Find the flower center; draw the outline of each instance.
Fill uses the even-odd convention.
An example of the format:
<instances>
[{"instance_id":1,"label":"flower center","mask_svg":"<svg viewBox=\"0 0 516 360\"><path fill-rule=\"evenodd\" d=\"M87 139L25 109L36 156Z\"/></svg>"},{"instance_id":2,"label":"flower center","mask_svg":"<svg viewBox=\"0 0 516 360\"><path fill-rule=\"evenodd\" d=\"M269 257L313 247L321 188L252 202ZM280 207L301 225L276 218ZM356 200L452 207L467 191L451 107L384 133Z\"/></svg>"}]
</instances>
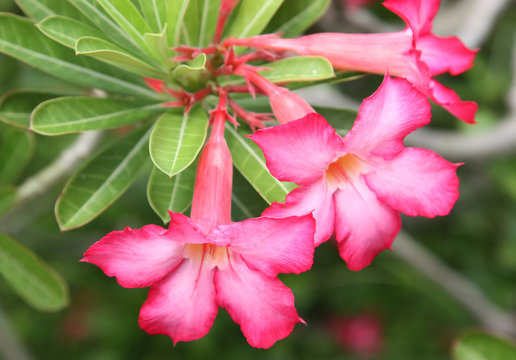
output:
<instances>
[{"instance_id":1,"label":"flower center","mask_svg":"<svg viewBox=\"0 0 516 360\"><path fill-rule=\"evenodd\" d=\"M352 154L347 154L340 157L335 161L331 164L330 164L325 173L326 179L330 185L340 187L357 179L360 174L364 172L365 168L365 164L361 158L356 155Z\"/></svg>"},{"instance_id":2,"label":"flower center","mask_svg":"<svg viewBox=\"0 0 516 360\"><path fill-rule=\"evenodd\" d=\"M230 257L230 252L229 247L223 246L218 246L210 244L187 244L184 253L185 258L189 258L193 262L202 262L210 268L216 267L220 268L224 268L228 265Z\"/></svg>"}]
</instances>

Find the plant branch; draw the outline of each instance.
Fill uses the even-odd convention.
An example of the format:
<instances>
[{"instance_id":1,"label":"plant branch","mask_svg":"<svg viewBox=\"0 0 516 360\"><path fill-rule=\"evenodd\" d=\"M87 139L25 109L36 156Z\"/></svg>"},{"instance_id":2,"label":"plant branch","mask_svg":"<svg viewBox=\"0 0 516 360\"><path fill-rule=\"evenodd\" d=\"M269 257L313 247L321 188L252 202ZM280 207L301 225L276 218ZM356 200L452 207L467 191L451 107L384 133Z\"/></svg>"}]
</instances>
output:
<instances>
[{"instance_id":1,"label":"plant branch","mask_svg":"<svg viewBox=\"0 0 516 360\"><path fill-rule=\"evenodd\" d=\"M488 330L498 333L511 336L516 338L516 317L512 314L504 311L495 304L483 293L481 289L465 277L442 262L441 260L419 244L405 232L400 232L393 245L394 254L402 259L440 286L467 308Z\"/></svg>"}]
</instances>

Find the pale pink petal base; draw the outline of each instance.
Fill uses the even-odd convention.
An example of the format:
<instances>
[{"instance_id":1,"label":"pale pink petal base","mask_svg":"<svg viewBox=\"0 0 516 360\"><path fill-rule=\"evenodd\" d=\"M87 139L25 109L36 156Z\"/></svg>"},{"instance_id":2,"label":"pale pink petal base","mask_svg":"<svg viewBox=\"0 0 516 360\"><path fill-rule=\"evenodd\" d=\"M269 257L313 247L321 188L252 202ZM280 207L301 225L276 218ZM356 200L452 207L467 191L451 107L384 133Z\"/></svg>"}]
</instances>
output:
<instances>
[{"instance_id":1,"label":"pale pink petal base","mask_svg":"<svg viewBox=\"0 0 516 360\"><path fill-rule=\"evenodd\" d=\"M431 217L448 215L459 196L459 180L456 174L457 165L451 163L429 150L417 148L406 148L400 155L390 161L382 163L375 171L365 175L367 184L376 194L379 199L391 207L408 215Z\"/></svg>"},{"instance_id":2,"label":"pale pink petal base","mask_svg":"<svg viewBox=\"0 0 516 360\"><path fill-rule=\"evenodd\" d=\"M231 268L216 272L215 282L218 304L227 310L234 321L239 324L244 335L251 346L262 348L269 348L277 341L286 337L291 333L296 323L301 321L294 306L294 297L290 289L283 284L279 279L267 276L260 272L251 270L246 265L242 259L235 257L231 263Z\"/></svg>"},{"instance_id":3,"label":"pale pink petal base","mask_svg":"<svg viewBox=\"0 0 516 360\"><path fill-rule=\"evenodd\" d=\"M334 160L336 156L343 148L342 140L322 116L314 113L294 122L259 130L253 135L249 136L264 152L268 168L273 176L280 180L294 182L300 185L309 184L322 177L329 164Z\"/></svg>"},{"instance_id":4,"label":"pale pink petal base","mask_svg":"<svg viewBox=\"0 0 516 360\"><path fill-rule=\"evenodd\" d=\"M336 236L341 257L345 260L350 269L357 271L369 265L380 251L390 248L393 241L401 227L401 219L399 213L377 199L376 195L372 192L362 177L345 188L338 190L335 194L336 220Z\"/></svg>"},{"instance_id":5,"label":"pale pink petal base","mask_svg":"<svg viewBox=\"0 0 516 360\"><path fill-rule=\"evenodd\" d=\"M156 225L147 225L140 229L134 229L127 228L122 231L113 231L91 246L86 252L82 261L92 263L102 269L107 276L115 276L120 285L127 288L146 287L151 285L165 276L181 263L182 259L181 255L182 245L166 234L166 230Z\"/></svg>"},{"instance_id":6,"label":"pale pink petal base","mask_svg":"<svg viewBox=\"0 0 516 360\"><path fill-rule=\"evenodd\" d=\"M208 333L217 315L218 309L215 299L214 275L215 269L201 268L200 262L194 263L189 260L184 260L180 267L160 282L151 287L147 300L142 306L139 317L139 326L151 335L162 334L171 337L174 343L199 339Z\"/></svg>"},{"instance_id":7,"label":"pale pink petal base","mask_svg":"<svg viewBox=\"0 0 516 360\"><path fill-rule=\"evenodd\" d=\"M333 195L334 189L330 189L325 179L321 177L322 178L310 185L297 188L292 191L288 194L284 203L275 202L261 214L264 217L282 218L290 216L302 216L312 213L316 223L314 241L315 247L326 241L331 237L334 231L335 208L334 207Z\"/></svg>"},{"instance_id":8,"label":"pale pink petal base","mask_svg":"<svg viewBox=\"0 0 516 360\"><path fill-rule=\"evenodd\" d=\"M240 255L251 269L260 271L270 276L275 276L279 273L299 273L309 270L312 266L314 250L313 239L315 228L315 221L311 215L298 216L276 219L262 217L224 226L219 226L212 234L227 240L232 250Z\"/></svg>"}]
</instances>

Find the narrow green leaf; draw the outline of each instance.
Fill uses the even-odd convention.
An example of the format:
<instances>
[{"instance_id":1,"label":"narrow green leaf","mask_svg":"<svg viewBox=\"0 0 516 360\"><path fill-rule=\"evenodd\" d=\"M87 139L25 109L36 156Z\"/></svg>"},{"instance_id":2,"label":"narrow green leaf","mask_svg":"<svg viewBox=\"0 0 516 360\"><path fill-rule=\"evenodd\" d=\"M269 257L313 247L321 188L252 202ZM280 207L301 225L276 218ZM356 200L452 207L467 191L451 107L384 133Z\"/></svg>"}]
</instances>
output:
<instances>
[{"instance_id":1,"label":"narrow green leaf","mask_svg":"<svg viewBox=\"0 0 516 360\"><path fill-rule=\"evenodd\" d=\"M75 45L75 50L77 55L86 55L91 56L108 63L143 76L158 77L166 76L165 72L152 66L133 56L115 45L103 40L92 37L83 37L78 40Z\"/></svg>"},{"instance_id":2,"label":"narrow green leaf","mask_svg":"<svg viewBox=\"0 0 516 360\"><path fill-rule=\"evenodd\" d=\"M230 18L232 21L224 33L225 38L231 36L238 38L242 38L249 37L260 34L282 4L284 0L241 0L233 15Z\"/></svg>"},{"instance_id":3,"label":"narrow green leaf","mask_svg":"<svg viewBox=\"0 0 516 360\"><path fill-rule=\"evenodd\" d=\"M164 29L167 19L168 0L139 0L140 8L141 8L147 23L151 27L153 32L160 33Z\"/></svg>"},{"instance_id":4,"label":"narrow green leaf","mask_svg":"<svg viewBox=\"0 0 516 360\"><path fill-rule=\"evenodd\" d=\"M17 193L14 187L10 186L0 186L0 216L1 216L7 212L16 202L17 197Z\"/></svg>"},{"instance_id":5,"label":"narrow green leaf","mask_svg":"<svg viewBox=\"0 0 516 360\"><path fill-rule=\"evenodd\" d=\"M37 21L39 21L49 16L56 15L61 15L76 19L81 22L88 22L88 19L82 15L79 11L66 0L16 0L16 2L25 14Z\"/></svg>"},{"instance_id":6,"label":"narrow green leaf","mask_svg":"<svg viewBox=\"0 0 516 360\"><path fill-rule=\"evenodd\" d=\"M298 81L314 81L336 77L331 64L326 58L314 56L297 56L262 65L264 67L273 69L262 71L259 73L272 82L278 83Z\"/></svg>"},{"instance_id":7,"label":"narrow green leaf","mask_svg":"<svg viewBox=\"0 0 516 360\"><path fill-rule=\"evenodd\" d=\"M131 95L137 95L153 99L160 98L160 96L144 86L141 78L132 75L87 57L78 57L70 50L51 40L41 33L29 20L10 14L0 14L0 51L45 72L75 84L90 87L98 88L117 93Z\"/></svg>"},{"instance_id":8,"label":"narrow green leaf","mask_svg":"<svg viewBox=\"0 0 516 360\"><path fill-rule=\"evenodd\" d=\"M0 129L0 185L13 184L22 171L23 171L31 157L33 152L34 138L30 133L3 125Z\"/></svg>"},{"instance_id":9,"label":"narrow green leaf","mask_svg":"<svg viewBox=\"0 0 516 360\"><path fill-rule=\"evenodd\" d=\"M24 129L28 129L30 125L30 119L33 109L41 103L47 100L57 97L59 95L46 93L40 91L26 90L16 90L6 93L0 100L0 121L4 122L10 125L16 126Z\"/></svg>"},{"instance_id":10,"label":"narrow green leaf","mask_svg":"<svg viewBox=\"0 0 516 360\"><path fill-rule=\"evenodd\" d=\"M149 51L156 60L168 70L170 67L170 60L172 57L172 52L169 48L167 38L167 24L165 24L163 31L160 33L148 33L144 34L144 41Z\"/></svg>"},{"instance_id":11,"label":"narrow green leaf","mask_svg":"<svg viewBox=\"0 0 516 360\"><path fill-rule=\"evenodd\" d=\"M187 64L183 64L174 69L173 74L174 77L184 89L191 92L195 92L200 90L206 87L206 83L210 76L210 72L206 70L206 61L207 59L205 54L201 54Z\"/></svg>"},{"instance_id":12,"label":"narrow green leaf","mask_svg":"<svg viewBox=\"0 0 516 360\"><path fill-rule=\"evenodd\" d=\"M169 0L168 5L167 21L168 25L168 42L171 47L175 47L179 45L184 25L184 20L185 16L190 0Z\"/></svg>"},{"instance_id":13,"label":"narrow green leaf","mask_svg":"<svg viewBox=\"0 0 516 360\"><path fill-rule=\"evenodd\" d=\"M95 156L83 167L76 172L66 185L56 204L56 217L61 230L70 230L84 225L92 220L100 214L125 192L135 179L140 169L144 166L148 152L148 140L151 132L147 126L134 131L127 136L115 142Z\"/></svg>"},{"instance_id":14,"label":"narrow green leaf","mask_svg":"<svg viewBox=\"0 0 516 360\"><path fill-rule=\"evenodd\" d=\"M259 217L268 205L266 201L261 197L251 185L242 175L239 171L234 171L233 176L232 210L232 221L242 221L251 218Z\"/></svg>"},{"instance_id":15,"label":"narrow green leaf","mask_svg":"<svg viewBox=\"0 0 516 360\"><path fill-rule=\"evenodd\" d=\"M73 19L61 16L51 16L44 19L36 25L46 36L54 40L71 49L75 49L75 44L79 38L88 36L104 39L105 35L99 30L83 23L77 21Z\"/></svg>"},{"instance_id":16,"label":"narrow green leaf","mask_svg":"<svg viewBox=\"0 0 516 360\"><path fill-rule=\"evenodd\" d=\"M257 145L245 136L251 133L249 130L245 129L241 126L237 131L230 125L226 125L226 139L232 155L234 165L256 190L269 204L275 201L283 201L285 197L290 191L296 187L295 184L279 181L271 175L267 168L263 154Z\"/></svg>"},{"instance_id":17,"label":"narrow green leaf","mask_svg":"<svg viewBox=\"0 0 516 360\"><path fill-rule=\"evenodd\" d=\"M187 10L184 17L181 42L186 45L203 47L209 44L213 39L220 6L220 0L190 0Z\"/></svg>"},{"instance_id":18,"label":"narrow green leaf","mask_svg":"<svg viewBox=\"0 0 516 360\"><path fill-rule=\"evenodd\" d=\"M0 272L14 291L31 306L42 311L57 311L62 309L68 305L69 299L67 285L59 274L41 260L30 250L9 236L5 235L0 235Z\"/></svg>"},{"instance_id":19,"label":"narrow green leaf","mask_svg":"<svg viewBox=\"0 0 516 360\"><path fill-rule=\"evenodd\" d=\"M44 102L35 109L32 115L32 120L31 127L35 132L46 135L59 135L89 130L109 129L132 124L160 114L169 109L159 104L148 104L142 105L130 100L103 98L79 97L62 97Z\"/></svg>"},{"instance_id":20,"label":"narrow green leaf","mask_svg":"<svg viewBox=\"0 0 516 360\"><path fill-rule=\"evenodd\" d=\"M489 334L479 333L471 333L462 337L455 345L453 349L454 360L503 360L516 359L516 345L509 341Z\"/></svg>"},{"instance_id":21,"label":"narrow green leaf","mask_svg":"<svg viewBox=\"0 0 516 360\"><path fill-rule=\"evenodd\" d=\"M166 174L171 177L182 171L194 161L202 147L206 138L209 121L207 114L201 107L194 107L187 115L174 110L165 113L157 122L150 139L150 155L155 165Z\"/></svg>"},{"instance_id":22,"label":"narrow green leaf","mask_svg":"<svg viewBox=\"0 0 516 360\"><path fill-rule=\"evenodd\" d=\"M108 37L116 44L136 53L143 53L141 49L137 43L123 30L114 22L111 19L101 7L100 9L96 0L67 0L79 10L93 23Z\"/></svg>"},{"instance_id":23,"label":"narrow green leaf","mask_svg":"<svg viewBox=\"0 0 516 360\"><path fill-rule=\"evenodd\" d=\"M284 37L288 38L298 36L312 25L322 16L329 6L330 0L284 0L283 4L276 13L266 28L264 33L282 33Z\"/></svg>"},{"instance_id":24,"label":"narrow green leaf","mask_svg":"<svg viewBox=\"0 0 516 360\"><path fill-rule=\"evenodd\" d=\"M149 203L154 211L160 216L164 223L168 223L170 219L168 211L183 213L189 208L192 202L196 167L197 162L194 162L183 171L177 174L171 178L154 166L148 182L147 189L147 196Z\"/></svg>"},{"instance_id":25,"label":"narrow green leaf","mask_svg":"<svg viewBox=\"0 0 516 360\"><path fill-rule=\"evenodd\" d=\"M147 49L142 36L146 33L152 33L152 29L147 24L138 10L130 0L96 0L118 25L143 49Z\"/></svg>"}]
</instances>

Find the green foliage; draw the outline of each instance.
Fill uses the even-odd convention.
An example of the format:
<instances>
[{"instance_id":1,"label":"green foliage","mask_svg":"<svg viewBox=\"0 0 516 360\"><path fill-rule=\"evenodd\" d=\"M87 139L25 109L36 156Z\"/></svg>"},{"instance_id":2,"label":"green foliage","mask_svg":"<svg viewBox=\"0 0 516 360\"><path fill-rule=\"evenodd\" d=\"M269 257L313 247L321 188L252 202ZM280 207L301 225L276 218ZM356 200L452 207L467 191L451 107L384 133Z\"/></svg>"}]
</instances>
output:
<instances>
[{"instance_id":1,"label":"green foliage","mask_svg":"<svg viewBox=\"0 0 516 360\"><path fill-rule=\"evenodd\" d=\"M36 309L42 311L58 311L68 305L68 289L66 284L58 273L36 257L36 255L11 237L6 235L0 235L0 273L5 279L13 291L17 293L23 300Z\"/></svg>"},{"instance_id":2,"label":"green foliage","mask_svg":"<svg viewBox=\"0 0 516 360\"><path fill-rule=\"evenodd\" d=\"M469 333L458 340L453 349L454 360L501 360L516 359L516 345L510 341L484 333Z\"/></svg>"},{"instance_id":3,"label":"green foliage","mask_svg":"<svg viewBox=\"0 0 516 360\"><path fill-rule=\"evenodd\" d=\"M0 127L0 186L2 185L13 184L24 169L31 157L33 149L34 138L30 133L13 128L8 127L2 124Z\"/></svg>"},{"instance_id":4,"label":"green foliage","mask_svg":"<svg viewBox=\"0 0 516 360\"><path fill-rule=\"evenodd\" d=\"M59 95L55 94L50 94L42 91L22 90L16 90L6 93L0 100L0 121L24 129L28 129L30 126L30 120L32 111L41 103L42 103Z\"/></svg>"},{"instance_id":5,"label":"green foliage","mask_svg":"<svg viewBox=\"0 0 516 360\"><path fill-rule=\"evenodd\" d=\"M46 135L58 135L89 130L94 130L109 129L133 124L150 118L165 112L167 108L159 104L144 105L136 103L130 99L110 99L83 97L62 97L41 103L34 111L32 115L31 129L38 133Z\"/></svg>"},{"instance_id":6,"label":"green foliage","mask_svg":"<svg viewBox=\"0 0 516 360\"><path fill-rule=\"evenodd\" d=\"M123 194L134 181L145 163L150 133L149 127L145 126L134 131L127 136L113 143L108 147L92 157L83 168L79 169L67 183L56 204L55 213L61 230L70 230L81 226L91 221L107 208L114 201Z\"/></svg>"}]
</instances>

